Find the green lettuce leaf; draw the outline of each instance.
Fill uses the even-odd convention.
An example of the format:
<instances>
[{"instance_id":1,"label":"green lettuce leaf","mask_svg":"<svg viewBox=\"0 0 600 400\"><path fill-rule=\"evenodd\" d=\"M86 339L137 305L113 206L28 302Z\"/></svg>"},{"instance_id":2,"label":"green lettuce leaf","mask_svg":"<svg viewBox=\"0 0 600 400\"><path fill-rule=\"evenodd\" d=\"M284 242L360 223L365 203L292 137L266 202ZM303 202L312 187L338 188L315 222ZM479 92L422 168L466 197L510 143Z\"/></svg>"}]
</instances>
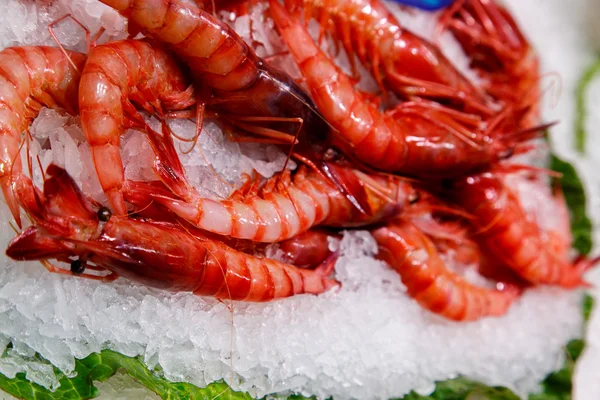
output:
<instances>
[{"instance_id":1,"label":"green lettuce leaf","mask_svg":"<svg viewBox=\"0 0 600 400\"><path fill-rule=\"evenodd\" d=\"M581 255L586 255L592 250L592 224L586 213L586 195L581 181L575 169L572 165L553 154L551 157L551 169L555 171L560 172L563 176L558 181L563 191L567 205L569 209L571 221L571 227L573 238L573 246Z\"/></svg>"},{"instance_id":2,"label":"green lettuce leaf","mask_svg":"<svg viewBox=\"0 0 600 400\"><path fill-rule=\"evenodd\" d=\"M596 76L600 73L600 56L592 66L591 66L585 71L581 77L576 90L576 108L575 131L575 149L582 154L585 153L585 146L586 134L585 123L587 115L586 95L587 89Z\"/></svg>"},{"instance_id":3,"label":"green lettuce leaf","mask_svg":"<svg viewBox=\"0 0 600 400\"><path fill-rule=\"evenodd\" d=\"M77 375L73 378L67 377L55 368L55 372L59 378L60 387L54 392L27 380L24 373L19 373L11 380L0 373L0 389L18 398L30 400L78 400L91 399L99 394L98 389L93 385L93 381L104 381L115 374L118 370L122 370L144 386L158 394L163 399L211 400L217 398L227 400L249 400L253 398L248 394L234 391L222 382L213 383L204 388L200 388L192 384L180 382L170 382L157 372L148 370L140 359L126 356L112 350L104 350L99 353L94 353L83 359L76 360L75 369Z\"/></svg>"}]
</instances>

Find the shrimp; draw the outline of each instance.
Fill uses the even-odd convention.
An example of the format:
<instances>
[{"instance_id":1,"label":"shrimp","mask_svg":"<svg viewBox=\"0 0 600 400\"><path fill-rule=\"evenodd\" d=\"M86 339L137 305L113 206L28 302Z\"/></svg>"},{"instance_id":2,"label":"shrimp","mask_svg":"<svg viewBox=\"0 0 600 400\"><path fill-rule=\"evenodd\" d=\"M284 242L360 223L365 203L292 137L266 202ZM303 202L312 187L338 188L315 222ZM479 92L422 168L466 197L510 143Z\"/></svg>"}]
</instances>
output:
<instances>
[{"instance_id":1,"label":"shrimp","mask_svg":"<svg viewBox=\"0 0 600 400\"><path fill-rule=\"evenodd\" d=\"M85 55L70 51L63 52L59 49L42 46L9 47L0 52L0 184L5 199L17 224L21 226L19 206L13 192L13 176L20 173L22 168L21 160L18 156L21 142L21 135L37 115L42 107L61 108L71 115L76 115L78 110L77 93L81 69L86 59Z\"/></svg>"},{"instance_id":2,"label":"shrimp","mask_svg":"<svg viewBox=\"0 0 600 400\"><path fill-rule=\"evenodd\" d=\"M9 245L6 254L16 260L43 260L52 272L74 275L107 281L121 276L149 286L176 292L191 292L197 295L251 302L262 302L304 293L318 294L340 285L316 271L301 269L273 260L259 258L235 251L222 243L188 232L181 225L128 218L112 215L107 208L100 208L96 213L66 171L52 164L47 170L43 194L33 188L30 180L23 176L19 181L19 199L36 223L18 235ZM48 259L70 262L70 271L49 264ZM108 275L86 273L87 269L98 272L109 271Z\"/></svg>"},{"instance_id":3,"label":"shrimp","mask_svg":"<svg viewBox=\"0 0 600 400\"><path fill-rule=\"evenodd\" d=\"M228 115L229 120L252 121L280 121L301 118L302 126L306 132L317 135L323 130L328 128L307 94L293 79L283 72L271 67L256 55L254 51L234 30L211 14L193 5L176 0L99 0L103 3L115 9L129 20L130 27L138 29L145 35L164 43L188 65L198 85L207 85L215 91L215 97L206 105ZM254 133L260 134L261 130L244 123L240 126L248 128Z\"/></svg>"},{"instance_id":4,"label":"shrimp","mask_svg":"<svg viewBox=\"0 0 600 400\"><path fill-rule=\"evenodd\" d=\"M451 196L457 204L468 210L475 218L476 237L484 252L497 259L527 281L534 284L545 284L556 285L568 288L574 288L585 285L582 275L596 260L581 259L574 263L568 262L568 252L570 245L570 238L558 231L543 232L535 221L531 219L523 209L515 193L505 186L501 178L490 172L467 177L449 184ZM560 231L569 232L567 212L562 211L564 228ZM559 208L565 208L564 199L559 198L557 202Z\"/></svg>"},{"instance_id":5,"label":"shrimp","mask_svg":"<svg viewBox=\"0 0 600 400\"><path fill-rule=\"evenodd\" d=\"M149 130L143 118L132 104L134 102L150 113L163 117L165 110L181 110L190 107L195 101L193 88L183 72L169 54L158 45L136 40L125 40L97 46L91 50L82 73L79 89L79 108L83 130L90 146L94 163L99 180L113 210L116 214L125 215L127 210L123 196L124 170L120 152L120 137L129 126Z\"/></svg>"},{"instance_id":6,"label":"shrimp","mask_svg":"<svg viewBox=\"0 0 600 400\"><path fill-rule=\"evenodd\" d=\"M319 109L338 132L332 143L367 165L380 170L424 177L454 177L476 169L485 168L499 159L512 154L514 141L528 138L531 132L526 135L509 135L492 138L482 133L474 140L470 137L474 134L459 122L455 113L439 105L422 101L410 104L403 104L391 113L382 113L356 90L350 80L316 45L304 27L292 19L285 9L275 0L270 0L270 11L277 27L305 78Z\"/></svg>"},{"instance_id":7,"label":"shrimp","mask_svg":"<svg viewBox=\"0 0 600 400\"><path fill-rule=\"evenodd\" d=\"M382 90L388 89L403 98L426 97L441 100L448 100L463 104L485 116L493 114L483 92L479 91L468 79L464 77L442 53L437 46L403 28L382 2L378 0L285 0L287 8L302 7L307 21L311 15L342 44L346 52L351 58L351 66L355 69L352 55L356 54L361 63L369 69Z\"/></svg>"},{"instance_id":8,"label":"shrimp","mask_svg":"<svg viewBox=\"0 0 600 400\"><path fill-rule=\"evenodd\" d=\"M522 129L535 126L540 118L539 101L540 97L539 86L540 75L539 70L539 58L509 12L499 4L491 0L459 0L440 17L438 30L449 28L461 44L467 55L473 60L472 65L479 73L483 81L483 87L489 95L507 105L512 112L517 115L513 124Z\"/></svg>"},{"instance_id":9,"label":"shrimp","mask_svg":"<svg viewBox=\"0 0 600 400\"><path fill-rule=\"evenodd\" d=\"M520 290L510 285L498 285L497 289L477 287L467 282L446 267L438 254L432 241L409 221L402 219L397 219L384 226L373 231L372 234L377 242L379 249L378 257L386 262L398 272L403 282L406 286L408 295L413 298L425 309L449 319L457 321L471 321L490 316L500 316L506 313L511 304L518 298Z\"/></svg>"},{"instance_id":10,"label":"shrimp","mask_svg":"<svg viewBox=\"0 0 600 400\"><path fill-rule=\"evenodd\" d=\"M410 206L420 198L421 191L406 180L390 177L370 176L357 170L331 163L322 162L321 170L327 171L329 175L303 165L291 176L291 172L286 170L272 178L261 188L229 199L218 201L201 197L185 179L181 165L177 165L177 157L171 145L170 156L155 162L156 169L167 188L156 183L128 181L126 197L129 201L141 207L155 201L197 227L214 233L257 242L276 242L288 239L305 231L316 225L343 227L361 226L381 220ZM352 196L340 190L340 186L348 189Z\"/></svg>"}]
</instances>

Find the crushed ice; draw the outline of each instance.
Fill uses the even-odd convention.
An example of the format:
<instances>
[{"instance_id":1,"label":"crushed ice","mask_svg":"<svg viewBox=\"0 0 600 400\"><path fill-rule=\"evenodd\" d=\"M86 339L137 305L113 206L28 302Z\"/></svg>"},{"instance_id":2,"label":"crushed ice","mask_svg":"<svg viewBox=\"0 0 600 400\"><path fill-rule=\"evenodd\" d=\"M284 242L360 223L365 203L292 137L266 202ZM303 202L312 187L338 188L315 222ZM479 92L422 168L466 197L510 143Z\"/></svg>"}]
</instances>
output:
<instances>
[{"instance_id":1,"label":"crushed ice","mask_svg":"<svg viewBox=\"0 0 600 400\"><path fill-rule=\"evenodd\" d=\"M107 284L49 274L37 263L16 263L4 258L5 267L0 269L0 347L8 356L0 359L0 372L10 377L25 370L29 379L49 388L56 388L57 378L31 357L36 351L65 373L73 374L74 360L107 347L131 356L141 355L149 368L159 364L168 379L190 382L202 386L219 379L256 396L289 391L322 397L383 399L399 397L413 389L426 394L433 389L433 382L462 375L493 385L504 385L523 395L536 390L542 378L562 363L562 346L571 338L581 336L580 293L548 288L530 289L504 317L457 325L430 314L404 295L405 289L396 273L374 258L376 244L367 232L346 233L341 243L330 243L342 252L335 271L343 286L339 292L313 296L304 295L267 304L235 304L232 314L227 304L182 293L173 294L140 286L123 279ZM215 123L207 122L196 149L181 157L191 182L209 196L221 197L254 170L266 177L281 169L286 156L272 146L229 143ZM0 5L0 14L7 24L0 24L0 48L16 44L53 44L46 29L48 23L70 11L93 32L104 24L112 38L124 37L125 21L110 9L93 0L58 0L45 7L46 1L34 2L5 2ZM43 168L53 160L65 167L86 192L101 200L102 195L77 118L66 117L54 111L44 110L33 126L32 154L39 155ZM128 179L154 179L146 138L138 132L130 132L122 137L122 151ZM83 50L85 46L79 27L66 23L57 28L59 40L66 46ZM431 38L432 24L420 14L408 17L397 14L403 23ZM9 214L2 204L0 245L5 246L14 235L8 225ZM461 70L469 76L468 62L456 46L444 43L452 59L460 59ZM173 121L172 129L189 136L193 131L191 121ZM265 37L263 25L255 23L253 35ZM276 49L266 46L260 51L272 55ZM14 348L5 350L10 337ZM211 168L222 174L218 180ZM181 154L189 144L181 143Z\"/></svg>"}]
</instances>

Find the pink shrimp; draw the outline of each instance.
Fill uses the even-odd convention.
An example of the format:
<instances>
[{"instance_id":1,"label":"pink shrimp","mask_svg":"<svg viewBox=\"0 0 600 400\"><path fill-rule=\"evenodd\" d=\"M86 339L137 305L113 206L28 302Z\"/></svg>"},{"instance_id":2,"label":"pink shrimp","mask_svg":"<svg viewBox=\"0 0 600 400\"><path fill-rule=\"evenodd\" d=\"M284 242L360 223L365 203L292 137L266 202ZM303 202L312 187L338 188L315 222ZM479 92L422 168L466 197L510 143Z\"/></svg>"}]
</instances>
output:
<instances>
[{"instance_id":1,"label":"pink shrimp","mask_svg":"<svg viewBox=\"0 0 600 400\"><path fill-rule=\"evenodd\" d=\"M6 201L16 222L20 227L20 210L13 193L13 176L20 173L22 166L18 155L21 142L21 136L42 107L61 108L71 115L76 115L78 110L77 91L79 80L79 73L86 59L85 55L69 51L63 53L60 49L42 46L9 47L0 52L0 184Z\"/></svg>"},{"instance_id":2,"label":"pink shrimp","mask_svg":"<svg viewBox=\"0 0 600 400\"><path fill-rule=\"evenodd\" d=\"M504 285L499 289L489 289L472 285L447 268L439 256L432 241L407 220L399 219L390 222L385 226L371 231L379 246L379 257L385 261L398 272L408 291L408 295L416 300L420 305L434 313L455 321L472 321L488 316L499 316L505 314L512 303L518 298L520 291L515 287L508 285Z\"/></svg>"},{"instance_id":3,"label":"pink shrimp","mask_svg":"<svg viewBox=\"0 0 600 400\"><path fill-rule=\"evenodd\" d=\"M49 271L101 280L110 280L122 276L149 286L175 291L189 291L197 295L212 296L221 299L260 302L305 293L318 294L337 286L337 282L315 271L301 269L276 261L257 258L234 250L219 242L192 233L175 224L138 220L112 215L108 209L102 208L95 212L74 182L63 169L52 165L47 170L43 195L33 188L28 178L21 176L17 190L20 202L36 223L18 235L9 245L6 254L15 260L43 260ZM71 271L50 265L48 258L70 263ZM108 271L109 275L87 274L86 269L93 271Z\"/></svg>"},{"instance_id":4,"label":"pink shrimp","mask_svg":"<svg viewBox=\"0 0 600 400\"><path fill-rule=\"evenodd\" d=\"M183 72L169 54L158 45L136 40L125 40L97 46L91 50L82 73L79 89L79 107L83 129L88 140L99 180L113 210L116 214L125 215L127 211L123 196L124 171L119 148L120 137L129 126L145 130L149 129L143 118L132 104L133 101L147 111L162 118L165 110L180 110L190 107L195 101L193 89Z\"/></svg>"},{"instance_id":5,"label":"pink shrimp","mask_svg":"<svg viewBox=\"0 0 600 400\"><path fill-rule=\"evenodd\" d=\"M285 0L288 9L302 7L307 20L311 15L330 33L340 41L353 63L353 54L369 69L382 89L389 89L403 98L425 97L465 104L485 116L493 114L483 92L476 89L472 83L462 75L442 53L437 46L403 28L382 2L378 0Z\"/></svg>"},{"instance_id":6,"label":"pink shrimp","mask_svg":"<svg viewBox=\"0 0 600 400\"><path fill-rule=\"evenodd\" d=\"M261 189L230 199L218 201L202 198L186 180L183 171L168 136L161 138L169 145L163 148L155 164L158 174L169 190L155 183L139 182L128 182L127 187L129 201L142 207L154 201L163 205L196 227L218 234L260 242L276 242L290 238L316 225L352 227L372 223L403 209L419 199L420 193L410 182L401 179L367 175L351 168L323 162L321 168L328 176L302 165L291 177L289 169L273 178ZM160 142L150 135L157 149L161 146ZM352 196L342 191L339 187L347 188Z\"/></svg>"},{"instance_id":7,"label":"pink shrimp","mask_svg":"<svg viewBox=\"0 0 600 400\"><path fill-rule=\"evenodd\" d=\"M526 135L507 135L492 138L480 132L476 134L460 123L455 112L429 102L419 102L402 105L392 113L381 113L375 105L371 104L358 92L350 80L316 45L304 27L298 22L294 21L282 6L275 0L270 0L270 11L277 27L305 78L319 109L342 138L335 142L337 146L365 164L381 170L425 177L458 176L468 171L486 167L501 158L511 154L514 142L530 137L531 131Z\"/></svg>"},{"instance_id":8,"label":"pink shrimp","mask_svg":"<svg viewBox=\"0 0 600 400\"><path fill-rule=\"evenodd\" d=\"M570 237L565 238L565 233L557 231L543 232L535 221L528 216L521 206L517 197L503 182L501 178L491 173L485 173L474 176L470 176L449 184L452 196L456 202L475 217L474 223L478 242L482 245L482 251L497 259L530 283L558 285L567 288L574 288L585 284L582 275L596 260L581 259L574 264L568 261L568 254ZM562 212L565 223L564 232L570 232L567 212ZM565 208L564 199L557 202L560 208Z\"/></svg>"},{"instance_id":9,"label":"pink shrimp","mask_svg":"<svg viewBox=\"0 0 600 400\"><path fill-rule=\"evenodd\" d=\"M235 31L210 13L190 4L175 0L99 0L105 4L114 8L129 20L130 28L141 31L144 35L163 42L187 64L194 75L198 85L207 85L215 90L215 98L207 105L227 114L230 120L253 121L257 119L265 121L277 121L301 118L306 132L317 135L322 130L327 128L308 95L285 73L271 67L258 57L255 53ZM244 127L255 133L261 134L261 129L254 129L246 123L242 123ZM253 118L238 118L245 115Z\"/></svg>"}]
</instances>

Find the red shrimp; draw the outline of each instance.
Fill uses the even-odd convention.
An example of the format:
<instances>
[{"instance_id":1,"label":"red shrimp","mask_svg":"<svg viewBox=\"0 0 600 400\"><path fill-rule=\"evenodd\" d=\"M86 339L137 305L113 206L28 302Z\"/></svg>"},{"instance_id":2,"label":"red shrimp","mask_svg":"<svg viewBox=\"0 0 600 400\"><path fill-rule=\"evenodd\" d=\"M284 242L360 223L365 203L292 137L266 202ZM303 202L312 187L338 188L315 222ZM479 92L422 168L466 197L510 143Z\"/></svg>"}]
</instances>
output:
<instances>
[{"instance_id":1,"label":"red shrimp","mask_svg":"<svg viewBox=\"0 0 600 400\"><path fill-rule=\"evenodd\" d=\"M402 98L424 97L448 100L468 105L472 109L484 115L490 115L494 112L489 108L483 92L476 89L472 83L460 73L442 53L437 46L403 28L382 2L378 0L285 0L288 9L302 7L307 20L311 15L342 44L354 67L352 55L357 56L361 63L369 69L382 89L388 88Z\"/></svg>"},{"instance_id":2,"label":"red shrimp","mask_svg":"<svg viewBox=\"0 0 600 400\"><path fill-rule=\"evenodd\" d=\"M134 102L150 113L162 117L165 110L180 110L190 107L195 101L193 89L183 72L169 54L158 45L136 40L125 40L97 46L91 50L82 73L79 89L79 107L83 129L90 146L98 178L113 210L116 214L125 215L127 211L123 196L124 171L120 153L120 137L129 126L149 130L143 118L132 104Z\"/></svg>"},{"instance_id":3,"label":"red shrimp","mask_svg":"<svg viewBox=\"0 0 600 400\"><path fill-rule=\"evenodd\" d=\"M479 73L484 82L483 87L491 96L509 106L513 114L518 113L510 127L529 128L538 124L540 117L539 103L540 98L539 83L540 78L539 67L539 58L514 19L506 9L493 0L458 0L441 16L439 26L440 30L449 28L459 41L467 54L472 60L472 65Z\"/></svg>"},{"instance_id":4,"label":"red shrimp","mask_svg":"<svg viewBox=\"0 0 600 400\"><path fill-rule=\"evenodd\" d=\"M476 238L481 245L483 252L497 259L527 281L534 284L547 284L573 288L585 285L582 275L596 260L581 259L574 263L569 262L568 257L570 242L568 216L567 212L561 212L567 220L562 228L565 232L553 231L543 232L535 221L524 211L515 193L505 186L501 178L490 172L467 177L449 184L452 198L475 217L474 224L476 231ZM564 199L557 201L558 208L565 208Z\"/></svg>"},{"instance_id":5,"label":"red shrimp","mask_svg":"<svg viewBox=\"0 0 600 400\"><path fill-rule=\"evenodd\" d=\"M61 108L71 115L76 115L78 110L77 95L79 80L79 73L86 59L85 55L69 51L63 53L60 49L41 46L10 47L0 52L0 185L6 201L16 222L20 226L20 210L12 189L13 176L20 173L22 166L18 154L23 134L42 107Z\"/></svg>"},{"instance_id":6,"label":"red shrimp","mask_svg":"<svg viewBox=\"0 0 600 400\"><path fill-rule=\"evenodd\" d=\"M473 139L474 132L467 129L457 120L456 114L440 106L425 102L403 105L392 113L382 113L359 93L351 81L316 45L304 27L292 19L285 9L275 0L270 0L270 11L277 27L305 78L317 105L330 124L338 130L340 139L335 144L365 164L381 170L425 177L459 176L467 171L486 167L501 158L511 154L513 142L531 137L528 135L507 135L492 138L486 135L478 135Z\"/></svg>"},{"instance_id":7,"label":"red shrimp","mask_svg":"<svg viewBox=\"0 0 600 400\"><path fill-rule=\"evenodd\" d=\"M284 72L271 67L256 55L254 51L234 30L211 14L193 5L176 0L99 0L105 4L115 9L129 20L130 28L138 29L147 36L163 42L187 64L194 75L198 85L207 85L215 90L215 98L209 101L208 105L229 115L229 120L234 120L241 116L248 116L244 120L278 121L301 118L305 131L315 135L327 128L308 95ZM260 135L261 130L253 128L244 123L243 126Z\"/></svg>"},{"instance_id":8,"label":"red shrimp","mask_svg":"<svg viewBox=\"0 0 600 400\"><path fill-rule=\"evenodd\" d=\"M337 286L337 282L315 271L301 269L276 261L259 258L235 251L220 242L192 234L176 224L138 220L112 215L108 209L102 208L95 212L74 182L63 169L52 165L47 170L43 195L33 188L27 177L21 177L18 190L21 203L36 222L9 243L6 254L16 260L43 260L46 266L53 272L104 280L109 280L122 276L149 286L174 291L187 291L199 295L235 300L259 302L305 293L318 294ZM71 271L50 265L48 258L70 263ZM86 268L92 271L109 271L107 275L85 273Z\"/></svg>"},{"instance_id":9,"label":"red shrimp","mask_svg":"<svg viewBox=\"0 0 600 400\"><path fill-rule=\"evenodd\" d=\"M409 221L402 219L397 219L371 232L379 245L379 252L378 257L385 261L398 272L403 282L407 287L408 295L416 300L422 306L432 312L454 321L470 321L489 316L500 316L506 313L511 304L518 298L520 291L515 287L508 285L503 285L498 289L485 288L472 285L446 267L438 254L432 241Z\"/></svg>"}]
</instances>

